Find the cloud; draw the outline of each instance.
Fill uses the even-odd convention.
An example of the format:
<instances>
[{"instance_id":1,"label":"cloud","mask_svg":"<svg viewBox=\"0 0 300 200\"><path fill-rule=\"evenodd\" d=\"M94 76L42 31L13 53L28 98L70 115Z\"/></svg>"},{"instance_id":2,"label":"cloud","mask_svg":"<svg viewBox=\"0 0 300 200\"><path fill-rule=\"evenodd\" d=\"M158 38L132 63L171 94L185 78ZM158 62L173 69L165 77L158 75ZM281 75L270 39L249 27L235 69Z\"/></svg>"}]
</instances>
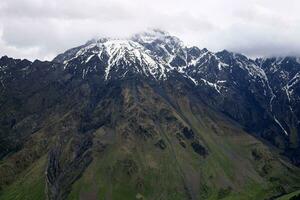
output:
<instances>
[{"instance_id":1,"label":"cloud","mask_svg":"<svg viewBox=\"0 0 300 200\"><path fill-rule=\"evenodd\" d=\"M246 54L252 57L258 56L289 55L300 56L300 16L297 11L300 6L299 0L291 0L287 3L280 0L249 0L245 1L227 0L188 0L184 1L174 0L92 0L87 1L83 0L1 0L0 5L0 53L15 57L33 59L51 59L57 54L67 49L81 44L93 37L109 36L116 37L125 37L148 28L158 28L163 29L179 37L188 45L195 45L201 48L205 47L214 51L225 49Z\"/></svg>"}]
</instances>

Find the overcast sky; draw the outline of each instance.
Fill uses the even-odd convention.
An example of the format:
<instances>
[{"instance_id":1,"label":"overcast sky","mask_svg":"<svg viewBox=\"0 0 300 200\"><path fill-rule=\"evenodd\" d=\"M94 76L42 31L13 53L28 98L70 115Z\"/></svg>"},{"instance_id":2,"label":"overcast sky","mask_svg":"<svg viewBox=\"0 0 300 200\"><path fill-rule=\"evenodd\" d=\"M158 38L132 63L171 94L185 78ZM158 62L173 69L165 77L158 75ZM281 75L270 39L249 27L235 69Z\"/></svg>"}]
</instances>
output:
<instances>
[{"instance_id":1,"label":"overcast sky","mask_svg":"<svg viewBox=\"0 0 300 200\"><path fill-rule=\"evenodd\" d=\"M50 60L57 54L70 48L84 43L91 38L104 36L123 37L152 28L159 28L177 36L188 45L195 45L201 48L205 47L213 51L217 51L225 49L245 54L252 57L261 56L275 56L293 55L300 56L300 0L183 0L51 0L0 0L0 56L4 55L19 58Z\"/></svg>"}]
</instances>

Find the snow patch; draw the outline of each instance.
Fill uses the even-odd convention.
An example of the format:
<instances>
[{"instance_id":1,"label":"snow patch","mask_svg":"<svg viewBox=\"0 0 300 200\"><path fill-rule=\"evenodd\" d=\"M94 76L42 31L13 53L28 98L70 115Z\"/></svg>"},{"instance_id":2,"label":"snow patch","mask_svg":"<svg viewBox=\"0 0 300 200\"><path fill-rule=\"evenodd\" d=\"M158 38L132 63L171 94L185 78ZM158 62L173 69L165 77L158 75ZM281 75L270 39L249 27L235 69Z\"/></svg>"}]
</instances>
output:
<instances>
[{"instance_id":1,"label":"snow patch","mask_svg":"<svg viewBox=\"0 0 300 200\"><path fill-rule=\"evenodd\" d=\"M92 55L91 55L86 59L85 63L88 63L93 56L94 58L94 54Z\"/></svg>"},{"instance_id":2,"label":"snow patch","mask_svg":"<svg viewBox=\"0 0 300 200\"><path fill-rule=\"evenodd\" d=\"M273 117L275 122L278 124L285 134L286 135L288 136L288 133L281 124L278 119L274 116L275 117Z\"/></svg>"},{"instance_id":3,"label":"snow patch","mask_svg":"<svg viewBox=\"0 0 300 200\"><path fill-rule=\"evenodd\" d=\"M205 79L201 78L200 80L202 81L207 85L214 88L219 94L221 94L220 89L222 88L215 83L210 82Z\"/></svg>"}]
</instances>

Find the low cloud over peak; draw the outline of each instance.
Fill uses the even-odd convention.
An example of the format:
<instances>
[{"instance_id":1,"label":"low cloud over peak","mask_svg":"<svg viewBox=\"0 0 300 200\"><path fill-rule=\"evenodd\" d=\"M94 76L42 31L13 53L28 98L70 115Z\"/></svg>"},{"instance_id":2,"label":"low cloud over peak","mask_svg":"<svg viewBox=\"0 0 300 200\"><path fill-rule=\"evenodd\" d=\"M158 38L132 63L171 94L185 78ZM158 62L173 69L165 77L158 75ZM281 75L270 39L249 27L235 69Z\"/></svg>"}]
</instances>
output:
<instances>
[{"instance_id":1,"label":"low cloud over peak","mask_svg":"<svg viewBox=\"0 0 300 200\"><path fill-rule=\"evenodd\" d=\"M1 0L0 5L0 51L2 55L6 54L13 57L33 59L51 59L56 55L68 48L82 44L91 38L103 36L124 37L155 27L169 32L175 35L189 45L195 45L201 48L205 47L214 51L225 49L246 54L251 57L264 56L282 56L289 55L300 56L300 16L298 12L300 2L296 0L290 0L286 2L278 0L256 0L238 1L230 0L226 1L218 0L207 1L201 0L189 0L185 1L171 0L158 1L134 0L91 0L87 1L81 0L53 0L49 1L43 0Z\"/></svg>"}]
</instances>

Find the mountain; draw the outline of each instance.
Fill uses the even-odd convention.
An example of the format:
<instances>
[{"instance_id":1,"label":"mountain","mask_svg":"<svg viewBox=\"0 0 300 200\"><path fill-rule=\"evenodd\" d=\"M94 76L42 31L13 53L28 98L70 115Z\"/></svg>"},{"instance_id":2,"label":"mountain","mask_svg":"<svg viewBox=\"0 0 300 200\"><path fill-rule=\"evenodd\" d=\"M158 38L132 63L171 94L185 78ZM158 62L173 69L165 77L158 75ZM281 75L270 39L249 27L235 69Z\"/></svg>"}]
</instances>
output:
<instances>
[{"instance_id":1,"label":"mountain","mask_svg":"<svg viewBox=\"0 0 300 200\"><path fill-rule=\"evenodd\" d=\"M65 70L74 75L83 77L98 75L100 79L104 81L122 79L138 75L160 82L164 82L179 78L188 79L194 83L194 92L206 97L206 103L211 105L243 125L247 131L271 141L274 145L286 151L294 162L299 164L299 111L297 103L299 99L299 85L297 85L299 78L299 59L286 57L283 66L276 71L272 59L251 60L240 54L232 53L225 50L217 53L210 52L206 49L200 49L196 47L187 47L177 38L159 30L136 35L127 40L113 39L107 39L92 40L82 46L69 50L55 58L54 62L63 63ZM293 84L295 92L287 91L292 89L288 84ZM282 90L286 92L278 94Z\"/></svg>"},{"instance_id":2,"label":"mountain","mask_svg":"<svg viewBox=\"0 0 300 200\"><path fill-rule=\"evenodd\" d=\"M206 49L186 46L180 39L160 30L153 30L124 39L108 38L93 39L81 46L70 49L48 62L13 59L5 56L0 59L0 148L0 199L260 199L272 199L300 189L299 107L299 72L300 66L299 59L295 57L250 59L243 55L226 51L214 53Z\"/></svg>"}]
</instances>

